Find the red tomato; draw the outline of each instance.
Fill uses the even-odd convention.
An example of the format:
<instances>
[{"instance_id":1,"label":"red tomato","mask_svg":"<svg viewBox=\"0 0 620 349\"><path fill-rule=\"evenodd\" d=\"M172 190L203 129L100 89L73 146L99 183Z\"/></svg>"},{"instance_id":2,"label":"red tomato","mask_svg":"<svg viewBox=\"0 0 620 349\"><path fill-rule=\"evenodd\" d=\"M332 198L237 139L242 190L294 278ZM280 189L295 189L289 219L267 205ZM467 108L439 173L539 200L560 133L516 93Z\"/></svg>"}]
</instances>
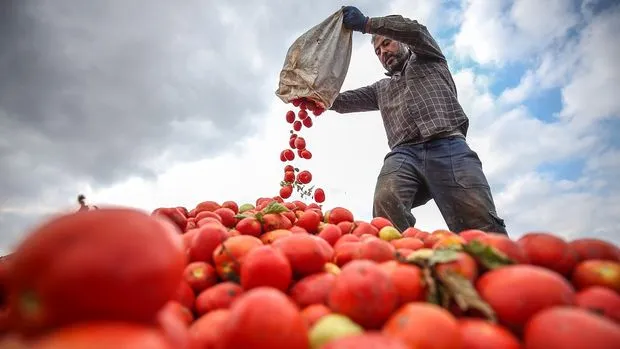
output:
<instances>
[{"instance_id":1,"label":"red tomato","mask_svg":"<svg viewBox=\"0 0 620 349\"><path fill-rule=\"evenodd\" d=\"M283 292L287 291L292 281L292 268L286 256L281 252L269 246L261 246L249 252L241 267L240 276L240 280L242 287L246 290L265 286L274 288Z\"/></svg>"},{"instance_id":2,"label":"red tomato","mask_svg":"<svg viewBox=\"0 0 620 349\"><path fill-rule=\"evenodd\" d=\"M243 288L239 285L233 282L225 281L203 291L196 297L195 308L198 314L201 315L211 312L218 309L227 309L243 292Z\"/></svg>"},{"instance_id":3,"label":"red tomato","mask_svg":"<svg viewBox=\"0 0 620 349\"><path fill-rule=\"evenodd\" d=\"M134 348L163 349L171 349L175 348L169 340L159 331L155 328L126 323L82 323L75 326L65 327L54 331L50 333L38 340L29 348L34 349L85 349ZM190 349L186 347L178 349Z\"/></svg>"},{"instance_id":4,"label":"red tomato","mask_svg":"<svg viewBox=\"0 0 620 349\"><path fill-rule=\"evenodd\" d=\"M103 319L109 320L145 322L153 321L157 313L175 294L183 278L183 272L187 261L182 238L165 219L128 208L106 208L97 210L79 212L55 217L34 230L18 247L11 259L11 281L8 286L10 312L17 330L30 333L79 322Z\"/></svg>"},{"instance_id":5,"label":"red tomato","mask_svg":"<svg viewBox=\"0 0 620 349\"><path fill-rule=\"evenodd\" d=\"M481 319L468 319L464 318L459 320L459 326L462 337L463 343L462 349L483 349L487 348L502 349L522 349L519 340L509 331L503 327Z\"/></svg>"},{"instance_id":6,"label":"red tomato","mask_svg":"<svg viewBox=\"0 0 620 349\"><path fill-rule=\"evenodd\" d=\"M321 203L325 201L325 195L324 190L320 188L316 188L314 194L314 199L317 203Z\"/></svg>"},{"instance_id":7,"label":"red tomato","mask_svg":"<svg viewBox=\"0 0 620 349\"><path fill-rule=\"evenodd\" d=\"M297 137L294 142L295 142L295 147L302 150L306 148L306 142L304 138L302 137Z\"/></svg>"},{"instance_id":8,"label":"red tomato","mask_svg":"<svg viewBox=\"0 0 620 349\"><path fill-rule=\"evenodd\" d=\"M284 156L286 160L291 161L295 159L295 155L293 151L291 149L287 149L283 151Z\"/></svg>"},{"instance_id":9,"label":"red tomato","mask_svg":"<svg viewBox=\"0 0 620 349\"><path fill-rule=\"evenodd\" d=\"M280 188L279 194L282 198L286 199L290 197L292 194L293 189L292 185L285 185Z\"/></svg>"},{"instance_id":10,"label":"red tomato","mask_svg":"<svg viewBox=\"0 0 620 349\"><path fill-rule=\"evenodd\" d=\"M287 122L292 124L295 120L295 115L294 111L290 110L286 112L286 120Z\"/></svg>"},{"instance_id":11,"label":"red tomato","mask_svg":"<svg viewBox=\"0 0 620 349\"><path fill-rule=\"evenodd\" d=\"M309 118L304 119L302 122L305 127L308 128L312 127L313 123L311 118L307 117Z\"/></svg>"},{"instance_id":12,"label":"red tomato","mask_svg":"<svg viewBox=\"0 0 620 349\"><path fill-rule=\"evenodd\" d=\"M528 323L525 329L524 344L524 349L547 349L551 348L574 349L592 348L603 349L617 349L620 342L620 326L608 319L579 308L562 306L558 306L537 313Z\"/></svg>"},{"instance_id":13,"label":"red tomato","mask_svg":"<svg viewBox=\"0 0 620 349\"><path fill-rule=\"evenodd\" d=\"M295 175L294 171L286 171L284 177L284 181L287 182L291 183L295 181Z\"/></svg>"},{"instance_id":14,"label":"red tomato","mask_svg":"<svg viewBox=\"0 0 620 349\"><path fill-rule=\"evenodd\" d=\"M383 328L382 332L387 335L401 340L411 348L462 348L462 338L456 318L445 309L433 304L418 302L413 302L400 307L390 318Z\"/></svg>"},{"instance_id":15,"label":"red tomato","mask_svg":"<svg viewBox=\"0 0 620 349\"><path fill-rule=\"evenodd\" d=\"M309 171L305 170L300 172L297 175L297 181L303 184L307 184L311 182L312 178L312 174Z\"/></svg>"},{"instance_id":16,"label":"red tomato","mask_svg":"<svg viewBox=\"0 0 620 349\"><path fill-rule=\"evenodd\" d=\"M222 328L220 349L238 349L242 348L263 349L309 349L309 343L306 324L297 306L283 293L275 289L267 287L259 287L249 291L231 306L229 319Z\"/></svg>"}]
</instances>

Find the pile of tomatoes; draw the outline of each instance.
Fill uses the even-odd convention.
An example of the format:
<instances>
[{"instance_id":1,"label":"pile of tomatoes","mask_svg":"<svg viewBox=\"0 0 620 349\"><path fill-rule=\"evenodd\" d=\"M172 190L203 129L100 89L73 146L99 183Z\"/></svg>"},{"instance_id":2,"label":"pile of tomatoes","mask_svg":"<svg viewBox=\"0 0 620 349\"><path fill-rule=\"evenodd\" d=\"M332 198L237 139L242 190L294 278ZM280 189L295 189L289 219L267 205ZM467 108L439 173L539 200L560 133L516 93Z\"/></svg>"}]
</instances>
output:
<instances>
[{"instance_id":1,"label":"pile of tomatoes","mask_svg":"<svg viewBox=\"0 0 620 349\"><path fill-rule=\"evenodd\" d=\"M287 111L285 118L286 122L292 126L290 132L289 147L281 151L280 156L281 161L287 163L293 162L296 158L308 160L312 158L312 154L308 147L305 139L299 133L303 127L310 128L313 124L309 111L315 116L319 116L324 112L324 108L318 105L312 100L305 98L299 98L291 102L294 107L298 107L298 112L291 110ZM325 199L325 193L322 188L306 187L312 180L312 175L310 171L306 170L301 170L288 163L284 169L284 177L280 184L279 196L284 199L290 198L294 190L298 192L302 199L306 197L312 197L316 203L322 203Z\"/></svg>"},{"instance_id":2,"label":"pile of tomatoes","mask_svg":"<svg viewBox=\"0 0 620 349\"><path fill-rule=\"evenodd\" d=\"M412 227L399 232L388 219L377 217L369 221L356 219L351 211L341 206L323 210L317 204L273 198L259 198L253 203L203 201L190 210L183 207L157 208L152 214L129 208L105 208L62 215L48 220L28 234L11 256L0 263L0 347L25 349L120 348L171 349L478 349L483 348L506 349L616 349L620 341L620 248L610 242L592 238L569 240L548 232L529 232L516 239L491 232L469 230L457 233L445 230L427 232Z\"/></svg>"}]
</instances>

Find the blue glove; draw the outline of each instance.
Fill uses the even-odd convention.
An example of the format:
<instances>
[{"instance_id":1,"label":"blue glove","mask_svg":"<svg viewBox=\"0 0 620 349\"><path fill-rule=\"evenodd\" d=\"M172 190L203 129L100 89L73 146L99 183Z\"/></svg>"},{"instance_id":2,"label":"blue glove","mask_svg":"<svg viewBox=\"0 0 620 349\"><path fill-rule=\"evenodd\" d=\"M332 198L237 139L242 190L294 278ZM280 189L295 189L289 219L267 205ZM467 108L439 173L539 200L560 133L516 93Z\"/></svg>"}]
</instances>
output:
<instances>
[{"instance_id":1,"label":"blue glove","mask_svg":"<svg viewBox=\"0 0 620 349\"><path fill-rule=\"evenodd\" d=\"M365 33L366 24L369 18L363 15L361 11L357 8L353 6L342 6L343 16L343 21L345 28L360 32Z\"/></svg>"}]
</instances>

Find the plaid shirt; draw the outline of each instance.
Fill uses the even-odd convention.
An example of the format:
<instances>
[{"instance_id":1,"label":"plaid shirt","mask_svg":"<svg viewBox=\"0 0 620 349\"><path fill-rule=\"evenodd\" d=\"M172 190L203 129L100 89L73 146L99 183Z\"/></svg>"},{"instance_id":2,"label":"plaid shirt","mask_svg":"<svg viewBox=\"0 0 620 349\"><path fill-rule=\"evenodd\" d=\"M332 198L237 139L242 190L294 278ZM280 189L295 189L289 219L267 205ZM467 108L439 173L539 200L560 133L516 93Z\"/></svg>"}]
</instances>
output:
<instances>
[{"instance_id":1,"label":"plaid shirt","mask_svg":"<svg viewBox=\"0 0 620 349\"><path fill-rule=\"evenodd\" d=\"M370 33L380 35L407 44L412 53L402 70L371 85L340 93L330 108L339 113L347 113L380 110L388 140L388 144L391 149L405 143L415 144L444 136L459 134L466 137L469 121L457 98L457 91L445 58L436 42L426 28L417 22L398 15L370 18L368 27Z\"/></svg>"}]
</instances>

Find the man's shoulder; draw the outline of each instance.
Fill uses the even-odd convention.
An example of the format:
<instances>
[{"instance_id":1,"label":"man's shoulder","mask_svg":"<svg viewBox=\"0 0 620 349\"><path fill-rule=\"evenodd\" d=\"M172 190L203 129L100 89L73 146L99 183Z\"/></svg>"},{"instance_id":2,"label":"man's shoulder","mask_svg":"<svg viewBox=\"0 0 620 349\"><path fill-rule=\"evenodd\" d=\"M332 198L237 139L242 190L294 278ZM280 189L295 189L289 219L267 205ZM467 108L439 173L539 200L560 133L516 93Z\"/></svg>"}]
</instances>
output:
<instances>
[{"instance_id":1,"label":"man's shoulder","mask_svg":"<svg viewBox=\"0 0 620 349\"><path fill-rule=\"evenodd\" d=\"M383 86L384 86L389 83L389 81L393 78L389 76L385 76L387 77L382 78L377 81L376 80L375 86L381 88Z\"/></svg>"},{"instance_id":2,"label":"man's shoulder","mask_svg":"<svg viewBox=\"0 0 620 349\"><path fill-rule=\"evenodd\" d=\"M436 60L415 60L408 68L411 70L424 74L424 75L441 72L442 73L449 72L448 64L444 61Z\"/></svg>"}]
</instances>

